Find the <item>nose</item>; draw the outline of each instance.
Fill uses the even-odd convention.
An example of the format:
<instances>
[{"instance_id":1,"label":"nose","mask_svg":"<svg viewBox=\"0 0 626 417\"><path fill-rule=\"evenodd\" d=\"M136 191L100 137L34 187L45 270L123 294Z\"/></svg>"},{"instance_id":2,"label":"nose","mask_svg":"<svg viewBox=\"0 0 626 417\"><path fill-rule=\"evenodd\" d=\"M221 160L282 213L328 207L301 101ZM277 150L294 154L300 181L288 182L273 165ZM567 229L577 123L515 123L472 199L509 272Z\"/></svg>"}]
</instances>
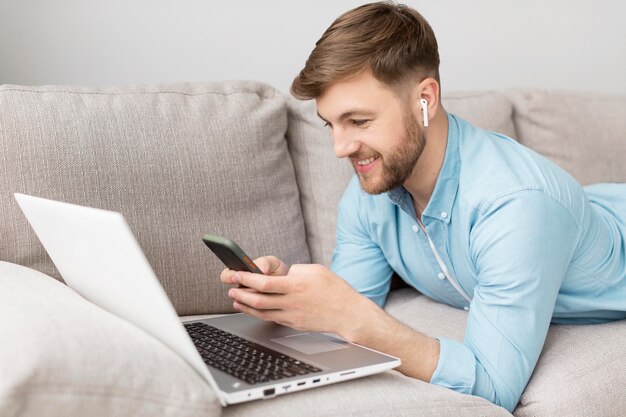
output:
<instances>
[{"instance_id":1,"label":"nose","mask_svg":"<svg viewBox=\"0 0 626 417\"><path fill-rule=\"evenodd\" d=\"M331 135L333 139L334 145L334 151L337 158L344 158L349 156L357 152L360 146L358 141L354 140L348 135L344 132L335 129Z\"/></svg>"}]
</instances>

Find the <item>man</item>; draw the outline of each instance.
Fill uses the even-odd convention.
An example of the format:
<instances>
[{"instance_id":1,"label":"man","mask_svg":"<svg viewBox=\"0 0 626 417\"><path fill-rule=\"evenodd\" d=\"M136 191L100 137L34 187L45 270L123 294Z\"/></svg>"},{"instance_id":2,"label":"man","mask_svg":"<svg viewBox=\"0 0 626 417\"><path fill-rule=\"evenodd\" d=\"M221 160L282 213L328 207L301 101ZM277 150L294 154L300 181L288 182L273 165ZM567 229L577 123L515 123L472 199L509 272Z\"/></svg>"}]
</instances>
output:
<instances>
[{"instance_id":1,"label":"man","mask_svg":"<svg viewBox=\"0 0 626 417\"><path fill-rule=\"evenodd\" d=\"M624 238L626 231L626 187L615 184L598 185L584 189L568 174L548 160L502 135L486 132L445 111L440 102L439 59L436 39L428 23L415 10L391 3L373 3L356 8L339 17L322 36L291 88L297 99L315 99L319 115L330 129L337 158L349 158L356 172L340 204L332 272L320 265L286 265L275 257L263 257L256 261L268 276L225 270L221 277L224 284L240 283L252 289L230 289L236 310L303 330L333 332L349 340L402 358L401 373L465 393L481 396L512 411L518 402L539 357L550 323L592 323L626 318L626 282ZM407 327L382 311L394 271L413 287L432 299L469 311L464 342L431 338Z\"/></svg>"}]
</instances>

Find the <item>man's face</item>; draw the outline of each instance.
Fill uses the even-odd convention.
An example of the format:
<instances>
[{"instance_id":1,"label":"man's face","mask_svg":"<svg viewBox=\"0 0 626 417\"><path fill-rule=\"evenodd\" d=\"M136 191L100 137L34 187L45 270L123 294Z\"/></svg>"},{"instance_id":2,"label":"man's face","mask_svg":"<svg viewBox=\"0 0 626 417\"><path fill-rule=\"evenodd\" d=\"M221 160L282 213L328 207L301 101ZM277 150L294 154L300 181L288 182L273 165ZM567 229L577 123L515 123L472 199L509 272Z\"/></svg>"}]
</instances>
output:
<instances>
[{"instance_id":1,"label":"man's face","mask_svg":"<svg viewBox=\"0 0 626 417\"><path fill-rule=\"evenodd\" d=\"M409 99L402 100L388 87L378 81L367 71L354 77L330 85L316 101L319 115L329 127L333 138L336 156L340 158L349 157L358 176L363 190L370 194L380 194L402 185L411 174L425 146L425 137Z\"/></svg>"}]
</instances>

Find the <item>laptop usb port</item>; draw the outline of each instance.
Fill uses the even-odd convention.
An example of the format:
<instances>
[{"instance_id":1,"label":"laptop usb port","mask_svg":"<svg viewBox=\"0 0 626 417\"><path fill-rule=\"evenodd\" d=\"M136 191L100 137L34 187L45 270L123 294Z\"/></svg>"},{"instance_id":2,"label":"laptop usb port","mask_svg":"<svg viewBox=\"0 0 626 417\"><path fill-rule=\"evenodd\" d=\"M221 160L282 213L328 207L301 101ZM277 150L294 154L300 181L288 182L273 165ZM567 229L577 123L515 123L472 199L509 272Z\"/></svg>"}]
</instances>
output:
<instances>
[{"instance_id":1,"label":"laptop usb port","mask_svg":"<svg viewBox=\"0 0 626 417\"><path fill-rule=\"evenodd\" d=\"M301 382L297 383L297 386L301 386L305 385L306 381Z\"/></svg>"},{"instance_id":2,"label":"laptop usb port","mask_svg":"<svg viewBox=\"0 0 626 417\"><path fill-rule=\"evenodd\" d=\"M316 383L318 383L322 380L319 378L317 379L315 379L311 382Z\"/></svg>"},{"instance_id":3,"label":"laptop usb port","mask_svg":"<svg viewBox=\"0 0 626 417\"><path fill-rule=\"evenodd\" d=\"M275 389L273 388L269 389L267 389L263 391L263 395L266 396L271 396L275 394Z\"/></svg>"}]
</instances>

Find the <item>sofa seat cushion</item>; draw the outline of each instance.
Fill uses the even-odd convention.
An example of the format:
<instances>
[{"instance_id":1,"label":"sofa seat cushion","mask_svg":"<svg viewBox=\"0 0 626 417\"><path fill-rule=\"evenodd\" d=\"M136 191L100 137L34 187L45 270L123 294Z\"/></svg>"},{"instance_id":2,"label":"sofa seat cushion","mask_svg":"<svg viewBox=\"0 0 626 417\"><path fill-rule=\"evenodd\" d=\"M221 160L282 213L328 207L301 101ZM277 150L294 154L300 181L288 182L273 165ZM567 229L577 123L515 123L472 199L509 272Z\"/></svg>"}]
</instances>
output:
<instances>
[{"instance_id":1,"label":"sofa seat cushion","mask_svg":"<svg viewBox=\"0 0 626 417\"><path fill-rule=\"evenodd\" d=\"M449 417L455 416L462 417L505 417L510 415L506 410L478 397L461 394L405 376L395 371L389 371L384 373L317 388L280 396L270 400L258 401L230 406L224 409L222 413L223 417L264 417L268 416L330 417L371 417L392 416L397 417L410 416Z\"/></svg>"},{"instance_id":2,"label":"sofa seat cushion","mask_svg":"<svg viewBox=\"0 0 626 417\"><path fill-rule=\"evenodd\" d=\"M583 185L604 182L626 182L626 165L623 160L626 153L626 97L599 95L600 94L545 91L541 90L518 90L507 93L515 105L514 119L520 142L552 160L571 174Z\"/></svg>"},{"instance_id":3,"label":"sofa seat cushion","mask_svg":"<svg viewBox=\"0 0 626 417\"><path fill-rule=\"evenodd\" d=\"M603 416L608 417L620 417L626 415L626 320L606 324L574 326L552 325L537 365L514 413L518 417L550 416L561 415L573 417ZM434 337L440 336L462 341L467 317L466 312L431 300L412 289L401 289L390 294L386 307L388 312L414 329Z\"/></svg>"},{"instance_id":4,"label":"sofa seat cushion","mask_svg":"<svg viewBox=\"0 0 626 417\"><path fill-rule=\"evenodd\" d=\"M290 264L309 262L295 174L285 138L287 118L285 96L261 82L236 82L202 83L96 88L52 86L33 87L0 85L0 246L0 259L31 267L56 278L61 278L13 199L16 192L122 212L179 314L234 312L225 287L218 276L224 267L201 241L204 233L223 235L236 241L252 258L272 253Z\"/></svg>"},{"instance_id":5,"label":"sofa seat cushion","mask_svg":"<svg viewBox=\"0 0 626 417\"><path fill-rule=\"evenodd\" d=\"M88 302L63 284L37 271L15 264L0 261L0 416L47 416L51 417L108 416L164 416L181 417L220 416L221 407L209 385L176 354L164 345L137 328Z\"/></svg>"},{"instance_id":6,"label":"sofa seat cushion","mask_svg":"<svg viewBox=\"0 0 626 417\"><path fill-rule=\"evenodd\" d=\"M560 415L574 417L622 417L626 415L626 320L604 324L579 326L567 325L552 325L537 366L515 412L516 417Z\"/></svg>"}]
</instances>

